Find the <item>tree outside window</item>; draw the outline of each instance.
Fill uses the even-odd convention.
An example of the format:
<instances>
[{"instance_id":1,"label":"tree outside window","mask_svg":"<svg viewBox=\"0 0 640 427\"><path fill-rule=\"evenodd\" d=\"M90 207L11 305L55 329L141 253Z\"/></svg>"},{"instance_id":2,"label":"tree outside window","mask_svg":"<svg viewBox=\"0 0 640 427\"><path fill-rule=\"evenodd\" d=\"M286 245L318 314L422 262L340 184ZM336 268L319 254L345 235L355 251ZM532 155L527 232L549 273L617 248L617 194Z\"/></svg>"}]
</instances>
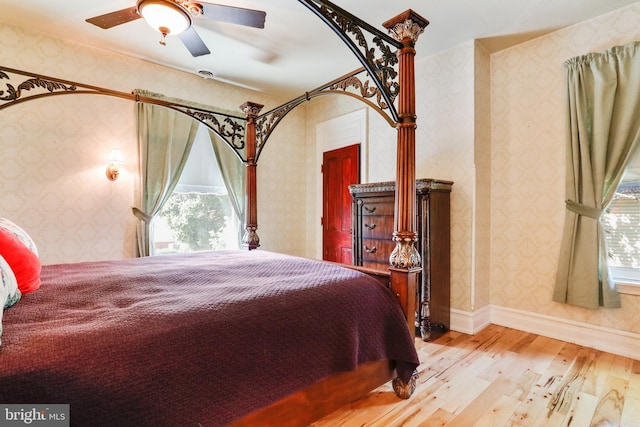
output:
<instances>
[{"instance_id":1,"label":"tree outside window","mask_svg":"<svg viewBox=\"0 0 640 427\"><path fill-rule=\"evenodd\" d=\"M208 250L233 249L239 248L238 241L239 220L234 211L216 161L215 155L205 127L201 126L198 131L188 159L176 188L154 220L153 226L154 244L154 255Z\"/></svg>"},{"instance_id":2,"label":"tree outside window","mask_svg":"<svg viewBox=\"0 0 640 427\"><path fill-rule=\"evenodd\" d=\"M172 248L179 252L181 247L186 251L195 251L225 249L227 247L225 231L232 215L232 209L227 196L207 193L184 193L174 192L159 214L165 219L167 227L173 232L174 240Z\"/></svg>"}]
</instances>

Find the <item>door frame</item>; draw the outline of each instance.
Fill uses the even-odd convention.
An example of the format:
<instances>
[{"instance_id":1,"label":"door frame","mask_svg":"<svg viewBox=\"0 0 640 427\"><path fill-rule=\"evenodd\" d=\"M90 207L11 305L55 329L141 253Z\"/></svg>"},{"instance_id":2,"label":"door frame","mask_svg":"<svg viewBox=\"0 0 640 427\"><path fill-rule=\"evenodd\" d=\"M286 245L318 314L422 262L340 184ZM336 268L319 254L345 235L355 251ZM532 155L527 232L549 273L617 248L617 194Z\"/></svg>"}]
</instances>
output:
<instances>
[{"instance_id":1,"label":"door frame","mask_svg":"<svg viewBox=\"0 0 640 427\"><path fill-rule=\"evenodd\" d=\"M367 114L368 110L365 108L316 124L316 154L315 167L316 199L314 216L315 224L315 259L322 259L323 249L321 220L323 213L323 180L321 169L324 152L360 143L360 183L368 183L368 137Z\"/></svg>"}]
</instances>

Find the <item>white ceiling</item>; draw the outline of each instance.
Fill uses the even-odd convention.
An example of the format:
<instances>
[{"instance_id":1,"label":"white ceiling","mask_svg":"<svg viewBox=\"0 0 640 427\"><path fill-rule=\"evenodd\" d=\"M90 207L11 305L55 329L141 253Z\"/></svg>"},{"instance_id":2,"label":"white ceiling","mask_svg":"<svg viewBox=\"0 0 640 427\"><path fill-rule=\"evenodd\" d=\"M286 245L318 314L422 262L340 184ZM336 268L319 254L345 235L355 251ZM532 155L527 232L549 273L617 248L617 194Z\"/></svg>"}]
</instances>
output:
<instances>
[{"instance_id":1,"label":"white ceiling","mask_svg":"<svg viewBox=\"0 0 640 427\"><path fill-rule=\"evenodd\" d=\"M266 11L265 29L258 29L217 22L200 18L193 21L197 31L212 53L194 59L177 38L168 36L166 46L159 45L160 35L141 19L105 30L85 22L87 18L134 6L136 0L0 0L0 21L46 33L59 38L122 53L193 73L202 70L213 71L216 79L277 95L287 99L300 95L360 67L355 57L332 30L297 0L217 0L208 2ZM496 51L520 42L625 6L639 0L333 0L335 4L382 31L382 23L408 9L412 9L431 22L417 43L417 59L440 52L472 39L481 39L489 51ZM0 64L9 67L13 64Z\"/></svg>"}]
</instances>

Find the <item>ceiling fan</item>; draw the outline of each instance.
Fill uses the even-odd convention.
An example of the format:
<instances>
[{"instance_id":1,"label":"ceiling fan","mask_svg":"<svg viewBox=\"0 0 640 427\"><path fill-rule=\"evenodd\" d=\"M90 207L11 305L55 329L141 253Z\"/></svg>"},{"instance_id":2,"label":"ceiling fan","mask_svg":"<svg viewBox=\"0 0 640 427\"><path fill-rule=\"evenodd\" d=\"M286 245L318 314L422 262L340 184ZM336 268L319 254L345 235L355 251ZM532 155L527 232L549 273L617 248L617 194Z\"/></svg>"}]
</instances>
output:
<instances>
[{"instance_id":1,"label":"ceiling fan","mask_svg":"<svg viewBox=\"0 0 640 427\"><path fill-rule=\"evenodd\" d=\"M258 28L264 28L266 13L262 11L196 1L182 0L137 0L136 6L124 9L87 19L86 21L101 28L106 29L142 18L153 28L162 34L160 42L164 46L166 35L177 35L193 56L196 57L209 54L209 50L192 25L194 18L202 18Z\"/></svg>"}]
</instances>

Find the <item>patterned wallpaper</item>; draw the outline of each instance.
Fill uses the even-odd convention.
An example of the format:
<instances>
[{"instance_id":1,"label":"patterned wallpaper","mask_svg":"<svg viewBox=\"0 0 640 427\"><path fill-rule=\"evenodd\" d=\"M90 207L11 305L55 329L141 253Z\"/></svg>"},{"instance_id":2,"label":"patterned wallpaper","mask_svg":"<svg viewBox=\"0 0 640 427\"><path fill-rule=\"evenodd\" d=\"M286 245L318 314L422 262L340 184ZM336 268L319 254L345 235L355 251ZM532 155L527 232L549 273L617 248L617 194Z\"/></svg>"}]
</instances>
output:
<instances>
[{"instance_id":1,"label":"patterned wallpaper","mask_svg":"<svg viewBox=\"0 0 640 427\"><path fill-rule=\"evenodd\" d=\"M131 210L137 164L137 151L135 139L134 102L100 95L70 95L34 100L6 108L0 112L0 145L2 152L0 159L0 214L17 222L30 233L38 245L43 264L128 257L132 255L134 222ZM0 64L7 67L125 92L140 88L241 113L238 106L248 101L264 104L266 112L285 102L261 94L123 56L48 37L11 26L0 24ZM305 224L297 219L305 216L305 182L289 178L304 174L304 163L290 162L291 156L304 158L306 147L299 142L304 138L304 110L291 113L276 130L265 148L258 168L259 184L259 232L264 248L301 255L305 252ZM106 161L112 148L122 149L125 161L120 178L113 183L105 178Z\"/></svg>"},{"instance_id":2,"label":"patterned wallpaper","mask_svg":"<svg viewBox=\"0 0 640 427\"><path fill-rule=\"evenodd\" d=\"M640 39L640 3L490 55L474 40L417 63L417 177L454 180L452 196L452 308L472 312L489 304L600 325L640 333L640 298L623 294L622 310L586 310L550 302L564 217L564 76L562 62L571 57ZM1 215L15 220L33 235L45 263L126 257L131 255L133 186L136 156L132 102L97 96L71 96L32 101L0 111L0 148L0 177ZM306 256L315 255L318 224L314 209L316 198L315 150L316 124L363 108L363 104L349 97L320 97L294 110L275 131L261 157L258 169L258 231L265 249ZM232 110L248 100L265 104L265 111L282 104L281 100L141 61L53 39L0 24L0 65L127 92L137 87ZM368 113L369 182L394 179L396 132L371 109ZM121 179L110 183L104 176L107 155L112 147L123 149L126 161ZM428 30L417 44L428 43Z\"/></svg>"},{"instance_id":3,"label":"patterned wallpaper","mask_svg":"<svg viewBox=\"0 0 640 427\"><path fill-rule=\"evenodd\" d=\"M590 52L599 52L640 38L640 2L630 6L491 55L492 129L491 226L491 304L610 327L632 332L640 333L640 297L628 295L622 295L622 308L613 310L588 310L551 302L564 219L565 137L565 77L563 63L567 59Z\"/></svg>"},{"instance_id":4,"label":"patterned wallpaper","mask_svg":"<svg viewBox=\"0 0 640 427\"><path fill-rule=\"evenodd\" d=\"M479 42L471 41L416 63L417 109L417 176L454 180L452 196L451 308L471 312L492 305L599 325L631 332L640 332L640 298L623 294L623 308L618 310L586 310L551 302L564 216L564 110L564 73L562 63L571 57L640 39L640 2L629 7L553 33L506 50L489 55ZM370 109L369 114L369 182L394 179L396 134ZM314 141L314 124L363 108L359 102L336 97L328 97L307 107L307 139L310 144ZM428 29L416 44L428 43Z\"/></svg>"},{"instance_id":5,"label":"patterned wallpaper","mask_svg":"<svg viewBox=\"0 0 640 427\"><path fill-rule=\"evenodd\" d=\"M487 306L490 302L491 280L490 276L491 258L485 254L490 254L491 232L491 193L492 189L491 168L491 83L490 56L477 41L474 47L474 92L475 96L474 113L475 130L474 135L474 154L475 182L472 235L473 254L475 261L472 268L471 303L470 311Z\"/></svg>"},{"instance_id":6,"label":"patterned wallpaper","mask_svg":"<svg viewBox=\"0 0 640 427\"><path fill-rule=\"evenodd\" d=\"M450 180L454 182L451 195L451 303L453 308L472 310L472 272L473 249L472 238L474 219L474 182L475 178L474 155L474 48L475 42L471 41L443 53L431 57L416 64L416 79L418 127L416 145L416 176L420 177ZM428 32L424 33L419 42L428 43Z\"/></svg>"},{"instance_id":7,"label":"patterned wallpaper","mask_svg":"<svg viewBox=\"0 0 640 427\"><path fill-rule=\"evenodd\" d=\"M309 245L308 231L305 220L307 216L307 193L309 186L306 181L307 169L304 159L314 156L313 149L304 143L305 133L304 125L305 119L304 107L298 107L288 114L286 118L274 131L259 157L257 182L258 200L258 234L261 240L261 249L301 256L306 256Z\"/></svg>"},{"instance_id":8,"label":"patterned wallpaper","mask_svg":"<svg viewBox=\"0 0 640 427\"><path fill-rule=\"evenodd\" d=\"M2 151L0 171L0 189L3 202L0 215L11 219L25 228L36 242L43 263L115 258L132 255L133 223L130 217L130 207L133 203L131 163L133 152L125 142L134 139L133 103L114 98L92 95L76 95L31 101L10 107L0 112L0 123L4 130L0 136ZM112 148L124 150L127 162L122 169L120 178L114 182L107 181L105 174L106 161ZM111 111L115 114L102 114Z\"/></svg>"},{"instance_id":9,"label":"patterned wallpaper","mask_svg":"<svg viewBox=\"0 0 640 427\"><path fill-rule=\"evenodd\" d=\"M474 43L470 42L416 64L416 78L418 126L416 136L416 178L434 178L454 181L451 197L452 220L451 299L453 308L469 309L471 305L471 250L474 167L474 127L473 123L474 113L473 78L474 74ZM368 136L367 140L369 156L368 160L369 182L389 181L395 179L397 133L374 109L368 109ZM328 96L311 102L307 107L307 138L310 145L315 143L315 126L334 117L338 117L363 108L364 104L349 97L339 96ZM311 226L318 227L314 221Z\"/></svg>"}]
</instances>

